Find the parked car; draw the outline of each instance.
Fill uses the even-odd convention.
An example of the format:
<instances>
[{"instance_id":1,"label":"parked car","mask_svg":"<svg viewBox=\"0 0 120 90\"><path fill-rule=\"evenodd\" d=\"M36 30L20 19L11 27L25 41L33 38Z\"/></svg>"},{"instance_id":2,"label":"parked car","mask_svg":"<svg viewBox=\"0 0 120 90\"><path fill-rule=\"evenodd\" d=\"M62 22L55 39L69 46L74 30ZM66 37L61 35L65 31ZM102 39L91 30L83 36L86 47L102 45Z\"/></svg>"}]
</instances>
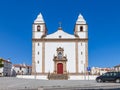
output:
<instances>
[{"instance_id":1,"label":"parked car","mask_svg":"<svg viewBox=\"0 0 120 90\"><path fill-rule=\"evenodd\" d=\"M108 72L104 74L97 77L96 80L98 82L113 81L117 83L120 83L120 72Z\"/></svg>"}]
</instances>

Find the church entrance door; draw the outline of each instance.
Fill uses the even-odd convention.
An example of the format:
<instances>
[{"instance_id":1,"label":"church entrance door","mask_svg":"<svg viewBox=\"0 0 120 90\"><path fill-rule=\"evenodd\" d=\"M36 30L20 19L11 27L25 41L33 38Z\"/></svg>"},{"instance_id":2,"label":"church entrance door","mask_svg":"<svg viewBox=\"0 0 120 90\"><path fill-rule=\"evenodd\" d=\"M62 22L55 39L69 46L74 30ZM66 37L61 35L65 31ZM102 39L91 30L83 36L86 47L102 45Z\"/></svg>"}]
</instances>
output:
<instances>
[{"instance_id":1,"label":"church entrance door","mask_svg":"<svg viewBox=\"0 0 120 90\"><path fill-rule=\"evenodd\" d=\"M63 64L62 63L58 63L57 66L57 74L63 74Z\"/></svg>"}]
</instances>

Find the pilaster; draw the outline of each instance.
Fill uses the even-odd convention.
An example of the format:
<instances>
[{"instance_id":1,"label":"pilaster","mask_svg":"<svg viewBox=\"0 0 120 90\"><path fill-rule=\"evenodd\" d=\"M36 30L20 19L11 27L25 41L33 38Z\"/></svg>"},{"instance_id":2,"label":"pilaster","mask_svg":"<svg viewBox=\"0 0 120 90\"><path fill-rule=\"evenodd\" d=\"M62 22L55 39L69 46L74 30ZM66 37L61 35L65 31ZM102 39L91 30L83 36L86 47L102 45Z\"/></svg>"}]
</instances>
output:
<instances>
[{"instance_id":1,"label":"pilaster","mask_svg":"<svg viewBox=\"0 0 120 90\"><path fill-rule=\"evenodd\" d=\"M79 66L78 57L78 41L76 41L75 46L76 58L76 73L78 73L78 64Z\"/></svg>"}]
</instances>

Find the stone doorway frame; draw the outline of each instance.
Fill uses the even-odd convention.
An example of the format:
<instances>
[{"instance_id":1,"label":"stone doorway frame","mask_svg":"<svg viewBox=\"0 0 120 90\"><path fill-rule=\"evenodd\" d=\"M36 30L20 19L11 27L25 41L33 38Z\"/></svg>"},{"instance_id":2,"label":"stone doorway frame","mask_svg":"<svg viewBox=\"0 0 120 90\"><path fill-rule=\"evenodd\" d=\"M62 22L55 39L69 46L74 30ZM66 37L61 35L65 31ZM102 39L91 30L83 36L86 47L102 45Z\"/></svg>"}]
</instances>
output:
<instances>
[{"instance_id":1,"label":"stone doorway frame","mask_svg":"<svg viewBox=\"0 0 120 90\"><path fill-rule=\"evenodd\" d=\"M58 70L57 66L59 63L63 64L63 74L66 74L67 73L66 66L67 60L67 56L64 56L64 49L60 47L58 48L57 48L56 52L57 50L57 56L54 56L54 60L53 58L54 64L54 73L57 74L58 74L57 71L58 73L57 69ZM61 53L61 57L59 57L59 53Z\"/></svg>"}]
</instances>

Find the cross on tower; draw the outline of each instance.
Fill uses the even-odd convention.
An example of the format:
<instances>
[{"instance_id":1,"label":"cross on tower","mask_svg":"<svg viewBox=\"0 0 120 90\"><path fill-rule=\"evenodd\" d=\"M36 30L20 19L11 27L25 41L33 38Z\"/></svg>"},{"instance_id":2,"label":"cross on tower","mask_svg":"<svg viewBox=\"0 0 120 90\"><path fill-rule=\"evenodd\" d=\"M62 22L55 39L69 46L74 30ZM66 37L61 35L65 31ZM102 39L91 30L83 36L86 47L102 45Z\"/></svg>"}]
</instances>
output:
<instances>
[{"instance_id":1,"label":"cross on tower","mask_svg":"<svg viewBox=\"0 0 120 90\"><path fill-rule=\"evenodd\" d=\"M60 23L59 21L59 27L63 26L62 25L61 21Z\"/></svg>"},{"instance_id":2,"label":"cross on tower","mask_svg":"<svg viewBox=\"0 0 120 90\"><path fill-rule=\"evenodd\" d=\"M58 30L62 30L62 24L63 23L59 22L59 26Z\"/></svg>"}]
</instances>

